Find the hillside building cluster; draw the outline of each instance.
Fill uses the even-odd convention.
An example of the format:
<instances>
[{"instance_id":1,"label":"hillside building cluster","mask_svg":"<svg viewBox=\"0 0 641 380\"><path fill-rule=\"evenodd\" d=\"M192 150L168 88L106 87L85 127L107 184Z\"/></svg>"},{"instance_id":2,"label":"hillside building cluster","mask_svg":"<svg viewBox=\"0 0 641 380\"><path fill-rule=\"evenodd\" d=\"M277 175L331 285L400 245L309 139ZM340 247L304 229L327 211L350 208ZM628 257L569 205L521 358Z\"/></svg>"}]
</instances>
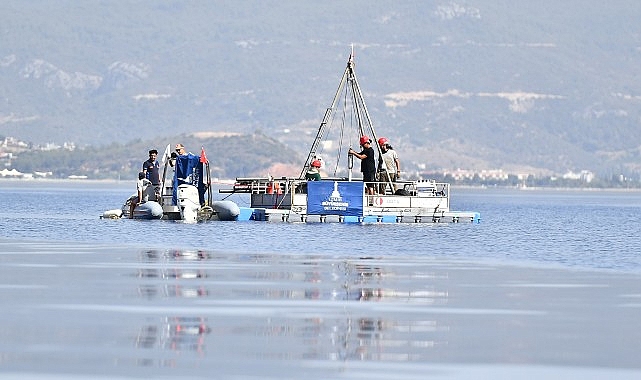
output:
<instances>
[{"instance_id":1,"label":"hillside building cluster","mask_svg":"<svg viewBox=\"0 0 641 380\"><path fill-rule=\"evenodd\" d=\"M489 181L497 181L501 182L510 180L510 177L514 177L521 182L533 177L541 177L531 173L523 172L509 173L501 169L473 170L457 169L452 171L444 170L441 174L457 181L468 181L472 180ZM588 170L582 170L578 172L569 171L558 177L553 176L549 179L554 180L561 178L567 180L574 180L583 183L590 184L595 178L595 173Z\"/></svg>"}]
</instances>

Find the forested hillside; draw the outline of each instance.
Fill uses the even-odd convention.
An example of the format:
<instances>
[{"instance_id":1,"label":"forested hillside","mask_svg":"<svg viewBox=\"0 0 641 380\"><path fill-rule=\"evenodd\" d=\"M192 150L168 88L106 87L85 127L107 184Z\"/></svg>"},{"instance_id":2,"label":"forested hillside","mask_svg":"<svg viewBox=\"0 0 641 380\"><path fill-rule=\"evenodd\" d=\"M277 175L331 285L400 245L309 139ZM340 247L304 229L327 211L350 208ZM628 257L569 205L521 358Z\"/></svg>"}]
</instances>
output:
<instances>
[{"instance_id":1,"label":"forested hillside","mask_svg":"<svg viewBox=\"0 0 641 380\"><path fill-rule=\"evenodd\" d=\"M274 140L260 134L220 137L202 137L191 135L182 135L167 139L159 138L147 141L138 140L127 144L112 143L106 146L81 148L70 151L61 149L47 151L35 150L19 154L13 165L17 170L24 173L43 172L52 172L52 178L66 178L71 175L79 175L94 179L135 179L141 168L142 162L148 158L147 154L150 149L158 149L160 159L169 143L171 152L177 142L183 143L189 152L198 155L204 150L209 161L213 177L225 179L246 176L265 176L269 174L275 176L293 176L298 175L304 163L301 156Z\"/></svg>"}]
</instances>

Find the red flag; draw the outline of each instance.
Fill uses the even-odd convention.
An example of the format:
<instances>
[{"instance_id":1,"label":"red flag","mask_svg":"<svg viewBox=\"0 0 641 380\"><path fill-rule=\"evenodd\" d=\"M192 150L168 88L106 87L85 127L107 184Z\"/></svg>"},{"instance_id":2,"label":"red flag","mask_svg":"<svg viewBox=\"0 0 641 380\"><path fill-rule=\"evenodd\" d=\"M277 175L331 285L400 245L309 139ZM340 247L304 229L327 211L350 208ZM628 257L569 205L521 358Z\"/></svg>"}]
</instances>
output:
<instances>
[{"instance_id":1,"label":"red flag","mask_svg":"<svg viewBox=\"0 0 641 380\"><path fill-rule=\"evenodd\" d=\"M201 163L208 163L208 160L205 153L204 148L205 147L201 147L201 151L200 160Z\"/></svg>"}]
</instances>

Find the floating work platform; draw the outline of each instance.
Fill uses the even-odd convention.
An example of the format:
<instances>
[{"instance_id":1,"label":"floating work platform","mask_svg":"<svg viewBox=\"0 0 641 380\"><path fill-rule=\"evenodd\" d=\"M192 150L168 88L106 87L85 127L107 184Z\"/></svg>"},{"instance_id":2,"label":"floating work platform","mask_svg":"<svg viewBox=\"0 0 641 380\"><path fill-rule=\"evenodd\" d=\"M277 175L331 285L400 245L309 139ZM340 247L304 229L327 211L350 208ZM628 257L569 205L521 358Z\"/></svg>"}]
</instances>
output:
<instances>
[{"instance_id":1,"label":"floating work platform","mask_svg":"<svg viewBox=\"0 0 641 380\"><path fill-rule=\"evenodd\" d=\"M241 208L238 220L320 223L441 223L480 222L480 213L474 212L450 211L450 184L421 179L400 180L400 166L387 138L377 136L356 77L352 52L330 107L326 110L299 176L275 178L269 175L265 178L238 178L231 189L224 189L219 192L231 194L249 194L251 207ZM367 183L362 179L353 179L354 157L371 162L365 166L377 171L375 178L367 177ZM357 153L351 147L356 140L366 153ZM335 154L324 155L325 148L339 147ZM336 177L345 172L347 177ZM374 165L378 154L378 166ZM337 114L343 117L334 118Z\"/></svg>"},{"instance_id":2,"label":"floating work platform","mask_svg":"<svg viewBox=\"0 0 641 380\"><path fill-rule=\"evenodd\" d=\"M480 223L480 213L471 211L452 211L449 207L450 186L446 183L438 183L434 181L402 181L394 184L404 191L388 191L384 194L366 195L363 181L351 181L341 178L310 181L284 177L279 179L249 178L238 178L233 189L221 190L221 192L250 194L251 207L240 207L239 221L292 222L317 223Z\"/></svg>"}]
</instances>

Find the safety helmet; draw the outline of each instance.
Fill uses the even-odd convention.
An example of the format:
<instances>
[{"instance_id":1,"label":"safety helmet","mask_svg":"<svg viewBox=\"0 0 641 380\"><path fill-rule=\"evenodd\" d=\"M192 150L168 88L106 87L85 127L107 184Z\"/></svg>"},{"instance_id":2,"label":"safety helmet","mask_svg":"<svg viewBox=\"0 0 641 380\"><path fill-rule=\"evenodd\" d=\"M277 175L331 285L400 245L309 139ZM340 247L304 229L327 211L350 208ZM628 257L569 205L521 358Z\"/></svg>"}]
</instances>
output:
<instances>
[{"instance_id":1,"label":"safety helmet","mask_svg":"<svg viewBox=\"0 0 641 380\"><path fill-rule=\"evenodd\" d=\"M311 166L313 167L320 168L321 166L321 162L318 160L314 160L313 162L312 160Z\"/></svg>"},{"instance_id":2,"label":"safety helmet","mask_svg":"<svg viewBox=\"0 0 641 380\"><path fill-rule=\"evenodd\" d=\"M387 144L389 140L387 138L383 137L382 137L378 139L378 144L381 146L383 146Z\"/></svg>"},{"instance_id":3,"label":"safety helmet","mask_svg":"<svg viewBox=\"0 0 641 380\"><path fill-rule=\"evenodd\" d=\"M360 142L359 142L361 146L368 142L371 143L371 139L367 136L365 135L360 138Z\"/></svg>"}]
</instances>

